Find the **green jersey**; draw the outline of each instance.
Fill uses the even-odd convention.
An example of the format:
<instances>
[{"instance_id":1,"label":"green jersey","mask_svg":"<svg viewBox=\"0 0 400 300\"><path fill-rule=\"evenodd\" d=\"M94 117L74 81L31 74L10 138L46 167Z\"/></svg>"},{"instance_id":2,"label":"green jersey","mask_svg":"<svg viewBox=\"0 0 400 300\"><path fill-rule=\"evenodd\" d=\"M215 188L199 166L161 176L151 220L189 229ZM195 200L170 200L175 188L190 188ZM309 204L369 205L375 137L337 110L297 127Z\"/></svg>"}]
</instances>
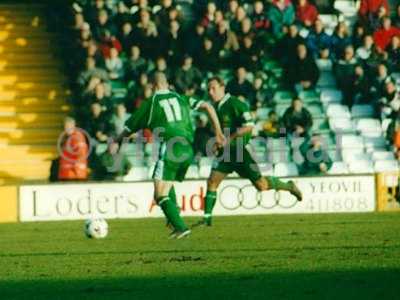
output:
<instances>
[{"instance_id":1,"label":"green jersey","mask_svg":"<svg viewBox=\"0 0 400 300\"><path fill-rule=\"evenodd\" d=\"M194 131L190 114L192 109L197 109L203 102L191 97L183 96L169 90L160 90L155 92L153 96L145 101L126 123L126 125L130 130L134 132L140 129L148 128L152 130L159 129L159 136L167 141L174 137L184 137L188 142L192 143L194 138Z\"/></svg>"},{"instance_id":2,"label":"green jersey","mask_svg":"<svg viewBox=\"0 0 400 300\"><path fill-rule=\"evenodd\" d=\"M254 126L255 124L251 114L249 105L245 102L237 98L232 96L228 92L224 97L217 105L216 111L222 128L225 130L229 129L231 135L239 129L246 126ZM243 136L243 144L246 145L250 141L251 137L251 132ZM231 143L235 143L234 139Z\"/></svg>"}]
</instances>

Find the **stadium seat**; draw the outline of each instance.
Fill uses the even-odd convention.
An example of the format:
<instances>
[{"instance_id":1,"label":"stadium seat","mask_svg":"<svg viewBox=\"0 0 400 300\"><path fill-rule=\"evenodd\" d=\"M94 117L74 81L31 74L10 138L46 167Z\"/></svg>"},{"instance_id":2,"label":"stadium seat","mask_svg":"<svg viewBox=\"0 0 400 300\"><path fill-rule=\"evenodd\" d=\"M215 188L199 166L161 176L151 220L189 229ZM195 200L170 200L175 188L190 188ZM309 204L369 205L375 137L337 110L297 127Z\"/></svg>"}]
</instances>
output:
<instances>
[{"instance_id":1,"label":"stadium seat","mask_svg":"<svg viewBox=\"0 0 400 300\"><path fill-rule=\"evenodd\" d=\"M299 98L303 100L303 102L307 103L308 102L319 102L320 100L320 96L319 92L318 92L314 90L309 90L305 91L301 91L299 94Z\"/></svg>"},{"instance_id":2,"label":"stadium seat","mask_svg":"<svg viewBox=\"0 0 400 300\"><path fill-rule=\"evenodd\" d=\"M361 174L364 173L374 173L374 166L372 161L370 160L358 160L356 161L350 162L348 165L350 174L351 173Z\"/></svg>"},{"instance_id":3,"label":"stadium seat","mask_svg":"<svg viewBox=\"0 0 400 300\"><path fill-rule=\"evenodd\" d=\"M367 151L373 151L379 149L386 149L387 143L386 139L382 136L377 136L379 137L364 137L364 144L367 149Z\"/></svg>"},{"instance_id":4,"label":"stadium seat","mask_svg":"<svg viewBox=\"0 0 400 300\"><path fill-rule=\"evenodd\" d=\"M361 118L363 119L358 119L356 122L356 127L357 129L361 134L362 135L366 137L378 137L382 136L382 130L380 122L378 119L368 118Z\"/></svg>"},{"instance_id":5,"label":"stadium seat","mask_svg":"<svg viewBox=\"0 0 400 300\"><path fill-rule=\"evenodd\" d=\"M349 149L343 149L341 152L342 157L344 162L349 163L356 161L365 160L371 160L371 155L364 152L365 151L361 148L351 148Z\"/></svg>"},{"instance_id":6,"label":"stadium seat","mask_svg":"<svg viewBox=\"0 0 400 300\"><path fill-rule=\"evenodd\" d=\"M281 150L285 150L285 151L289 150L289 146L287 143L287 139L285 138L268 138L267 141L267 148L269 152L279 151Z\"/></svg>"},{"instance_id":7,"label":"stadium seat","mask_svg":"<svg viewBox=\"0 0 400 300\"><path fill-rule=\"evenodd\" d=\"M323 117L315 118L313 118L313 122L312 131L315 132L320 132L325 130L329 130L329 124L327 119L326 119L324 115Z\"/></svg>"},{"instance_id":8,"label":"stadium seat","mask_svg":"<svg viewBox=\"0 0 400 300\"><path fill-rule=\"evenodd\" d=\"M343 162L339 161L334 161L332 165L328 172L328 174L334 175L343 174L348 174L349 172L347 165Z\"/></svg>"},{"instance_id":9,"label":"stadium seat","mask_svg":"<svg viewBox=\"0 0 400 300\"><path fill-rule=\"evenodd\" d=\"M322 88L332 88L336 86L336 80L332 72L330 71L321 71L321 74L317 83L317 87Z\"/></svg>"},{"instance_id":10,"label":"stadium seat","mask_svg":"<svg viewBox=\"0 0 400 300\"><path fill-rule=\"evenodd\" d=\"M329 125L332 131L333 131L336 133L355 133L356 131L354 125L354 123L348 118L330 118L329 123Z\"/></svg>"},{"instance_id":11,"label":"stadium seat","mask_svg":"<svg viewBox=\"0 0 400 300\"><path fill-rule=\"evenodd\" d=\"M350 116L350 112L347 106L339 104L329 104L327 107L327 113L328 117L333 118L346 118L350 119L351 115Z\"/></svg>"},{"instance_id":12,"label":"stadium seat","mask_svg":"<svg viewBox=\"0 0 400 300\"><path fill-rule=\"evenodd\" d=\"M321 101L328 104L329 103L341 103L343 96L341 91L336 89L321 89Z\"/></svg>"},{"instance_id":13,"label":"stadium seat","mask_svg":"<svg viewBox=\"0 0 400 300\"><path fill-rule=\"evenodd\" d=\"M322 117L323 115L323 110L321 105L319 104L309 104L305 106L309 111L311 114L313 118Z\"/></svg>"},{"instance_id":14,"label":"stadium seat","mask_svg":"<svg viewBox=\"0 0 400 300\"><path fill-rule=\"evenodd\" d=\"M375 151L373 152L372 153L372 158L374 161L385 160L395 160L395 157L393 152L389 151Z\"/></svg>"},{"instance_id":15,"label":"stadium seat","mask_svg":"<svg viewBox=\"0 0 400 300\"><path fill-rule=\"evenodd\" d=\"M351 110L351 114L353 118L373 118L375 114L374 109L375 108L371 105L364 104L360 104L358 105L354 105Z\"/></svg>"},{"instance_id":16,"label":"stadium seat","mask_svg":"<svg viewBox=\"0 0 400 300\"><path fill-rule=\"evenodd\" d=\"M363 149L364 147L364 141L362 137L360 136L349 134L345 134L340 136L339 135L337 147L345 148L358 149Z\"/></svg>"},{"instance_id":17,"label":"stadium seat","mask_svg":"<svg viewBox=\"0 0 400 300\"><path fill-rule=\"evenodd\" d=\"M281 90L276 92L275 93L273 98L274 100L277 104L288 103L290 104L294 96L293 92Z\"/></svg>"},{"instance_id":18,"label":"stadium seat","mask_svg":"<svg viewBox=\"0 0 400 300\"><path fill-rule=\"evenodd\" d=\"M297 176L298 174L298 169L295 163L284 163L282 162L280 163L275 164L274 169L274 176L280 177L291 176Z\"/></svg>"},{"instance_id":19,"label":"stadium seat","mask_svg":"<svg viewBox=\"0 0 400 300\"><path fill-rule=\"evenodd\" d=\"M376 162L375 160L374 167L376 172L395 172L399 171L399 163L395 160L377 160Z\"/></svg>"},{"instance_id":20,"label":"stadium seat","mask_svg":"<svg viewBox=\"0 0 400 300\"><path fill-rule=\"evenodd\" d=\"M392 121L390 118L387 118L382 120L382 125L381 125L383 133L386 135L387 130L389 126Z\"/></svg>"}]
</instances>

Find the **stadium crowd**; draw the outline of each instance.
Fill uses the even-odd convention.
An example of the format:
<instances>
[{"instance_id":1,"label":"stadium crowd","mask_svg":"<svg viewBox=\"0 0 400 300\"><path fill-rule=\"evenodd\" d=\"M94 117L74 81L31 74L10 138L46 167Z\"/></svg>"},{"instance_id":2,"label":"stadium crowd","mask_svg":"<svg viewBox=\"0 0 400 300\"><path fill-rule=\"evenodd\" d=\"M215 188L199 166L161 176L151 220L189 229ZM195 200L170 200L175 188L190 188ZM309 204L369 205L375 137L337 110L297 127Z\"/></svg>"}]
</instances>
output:
<instances>
[{"instance_id":1,"label":"stadium crowd","mask_svg":"<svg viewBox=\"0 0 400 300\"><path fill-rule=\"evenodd\" d=\"M333 161L323 152L318 134L312 131L313 120L312 115L298 95L302 93L315 91L322 70L327 64L332 67L337 86L343 92L343 103L350 108L355 104L368 103L375 107L376 117L393 119L388 137L399 153L400 149L400 93L392 74L400 71L400 4L395 10L390 10L387 0L361 0L357 21L350 27L340 18L333 31L327 28L319 17L320 12L335 14L331 1L292 0L218 1L194 1L193 5L185 1L161 0L127 0L115 1L95 0L76 0L71 7L73 23L68 35L72 43L67 58L73 90L76 122L97 142L104 143L123 132L124 123L140 104L152 95L152 75L159 70L166 74L173 89L180 93L207 99L206 79L214 73L224 78L228 92L246 101L255 113L260 108L269 108L268 117L263 120L258 135L268 137L278 137L283 134L303 136L307 138L300 152L312 149L326 159L316 165L305 160L299 167L301 174L326 173ZM124 159L124 167L109 174L107 166L119 146L111 143L106 152L99 157L90 157L88 165L92 168L95 179L112 179L127 173L132 165ZM207 119L200 115L196 119L196 153L204 153L204 140L212 134L207 124ZM280 115L275 109L278 101L275 94L279 90L289 90L293 96L291 106ZM145 141L152 142L151 132L144 131Z\"/></svg>"}]
</instances>

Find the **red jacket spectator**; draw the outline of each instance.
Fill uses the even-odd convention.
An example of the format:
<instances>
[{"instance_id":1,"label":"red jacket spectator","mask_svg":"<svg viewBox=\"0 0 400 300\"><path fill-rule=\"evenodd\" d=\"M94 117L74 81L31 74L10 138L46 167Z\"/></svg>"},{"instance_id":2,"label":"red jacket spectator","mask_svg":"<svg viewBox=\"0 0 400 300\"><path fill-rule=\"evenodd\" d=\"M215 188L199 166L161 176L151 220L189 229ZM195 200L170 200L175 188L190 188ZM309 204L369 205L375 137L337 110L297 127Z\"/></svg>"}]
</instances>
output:
<instances>
[{"instance_id":1,"label":"red jacket spectator","mask_svg":"<svg viewBox=\"0 0 400 300\"><path fill-rule=\"evenodd\" d=\"M88 161L87 161L89 149L85 134L80 130L75 127L75 120L71 118L66 118L65 123L65 131L63 135L63 140L61 144L60 153L59 167L58 180L83 180L87 179L88 175Z\"/></svg>"},{"instance_id":2,"label":"red jacket spectator","mask_svg":"<svg viewBox=\"0 0 400 300\"><path fill-rule=\"evenodd\" d=\"M364 17L371 13L373 14L377 14L380 8L380 7L384 7L386 12L386 15L389 15L389 8L388 1L386 0L361 0L360 8L359 10L359 14Z\"/></svg>"},{"instance_id":3,"label":"red jacket spectator","mask_svg":"<svg viewBox=\"0 0 400 300\"><path fill-rule=\"evenodd\" d=\"M300 21L303 24L308 27L313 25L317 19L319 14L318 13L317 8L313 5L307 0L300 0L296 10L296 19Z\"/></svg>"},{"instance_id":4,"label":"red jacket spectator","mask_svg":"<svg viewBox=\"0 0 400 300\"><path fill-rule=\"evenodd\" d=\"M113 48L117 49L117 50L119 54L122 50L122 46L118 39L114 37L107 37L100 43L99 47L101 51L103 56L105 59L110 58L110 49Z\"/></svg>"},{"instance_id":5,"label":"red jacket spectator","mask_svg":"<svg viewBox=\"0 0 400 300\"><path fill-rule=\"evenodd\" d=\"M391 21L390 18L386 17L383 21L383 25L381 29L377 30L373 35L374 41L379 51L383 51L390 43L393 36L400 36L400 29L391 25Z\"/></svg>"}]
</instances>

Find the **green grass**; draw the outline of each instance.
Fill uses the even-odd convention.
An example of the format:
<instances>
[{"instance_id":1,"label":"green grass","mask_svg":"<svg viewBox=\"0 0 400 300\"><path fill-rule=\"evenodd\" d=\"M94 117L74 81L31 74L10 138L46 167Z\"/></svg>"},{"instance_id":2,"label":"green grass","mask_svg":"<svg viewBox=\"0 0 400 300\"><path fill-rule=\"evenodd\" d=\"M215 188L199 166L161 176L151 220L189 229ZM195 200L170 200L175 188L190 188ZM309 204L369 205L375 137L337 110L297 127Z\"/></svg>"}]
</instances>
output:
<instances>
[{"instance_id":1,"label":"green grass","mask_svg":"<svg viewBox=\"0 0 400 300\"><path fill-rule=\"evenodd\" d=\"M312 299L400 299L400 214L378 214L284 215L228 217L215 218L215 227L196 229L190 238L178 241L167 240L168 233L162 219L128 220L109 220L110 234L105 240L88 240L83 235L83 222L63 222L8 224L0 225L0 299L161 299Z\"/></svg>"}]
</instances>

